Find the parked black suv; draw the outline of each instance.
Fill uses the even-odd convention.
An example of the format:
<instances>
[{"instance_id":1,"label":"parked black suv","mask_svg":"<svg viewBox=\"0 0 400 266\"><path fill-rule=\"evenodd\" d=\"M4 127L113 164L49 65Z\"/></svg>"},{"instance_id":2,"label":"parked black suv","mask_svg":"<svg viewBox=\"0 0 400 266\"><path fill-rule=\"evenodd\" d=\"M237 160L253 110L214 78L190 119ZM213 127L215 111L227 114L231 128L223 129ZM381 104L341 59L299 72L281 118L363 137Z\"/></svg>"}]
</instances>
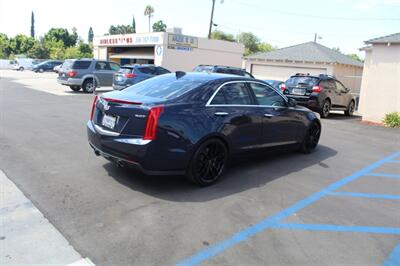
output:
<instances>
[{"instance_id":1,"label":"parked black suv","mask_svg":"<svg viewBox=\"0 0 400 266\"><path fill-rule=\"evenodd\" d=\"M254 76L247 72L243 69L235 67L226 66L216 65L197 65L199 66L195 67L193 71L196 72L207 72L220 73L229 74L247 77L254 78Z\"/></svg>"},{"instance_id":2,"label":"parked black suv","mask_svg":"<svg viewBox=\"0 0 400 266\"><path fill-rule=\"evenodd\" d=\"M348 88L345 87L342 83L332 76L323 74L316 76L299 73L293 76L292 76L285 82L285 86L281 87L283 94L296 100L298 104L306 106L310 109L320 113L321 117L325 118L329 116L330 110L337 110L344 111L345 115L350 116L354 113L355 107L355 99Z\"/></svg>"}]
</instances>

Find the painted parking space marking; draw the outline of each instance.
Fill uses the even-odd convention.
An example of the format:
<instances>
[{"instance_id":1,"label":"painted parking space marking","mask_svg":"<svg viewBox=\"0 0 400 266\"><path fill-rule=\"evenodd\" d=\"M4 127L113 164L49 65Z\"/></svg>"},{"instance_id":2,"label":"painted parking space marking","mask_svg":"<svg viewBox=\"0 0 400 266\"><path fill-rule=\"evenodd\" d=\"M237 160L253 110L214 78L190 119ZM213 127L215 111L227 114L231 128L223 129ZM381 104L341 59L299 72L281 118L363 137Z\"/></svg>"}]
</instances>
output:
<instances>
[{"instance_id":1,"label":"painted parking space marking","mask_svg":"<svg viewBox=\"0 0 400 266\"><path fill-rule=\"evenodd\" d=\"M0 254L1 262L6 265L14 264L23 265L68 265L70 264L83 266L86 265L94 265L90 260L81 256L68 242L63 236L43 215L34 205L0 169L0 218L1 224L0 231L1 243Z\"/></svg>"},{"instance_id":2,"label":"painted parking space marking","mask_svg":"<svg viewBox=\"0 0 400 266\"><path fill-rule=\"evenodd\" d=\"M312 194L306 198L297 202L276 214L268 217L256 224L236 233L230 237L205 249L201 250L193 255L188 257L177 263L177 265L196 265L221 253L225 250L267 229L272 229L278 227L284 227L285 225L281 223L284 219L293 214L326 196L345 185L361 177L369 175L396 178L400 178L400 175L387 174L383 173L372 173L373 171L386 163L399 160L400 152L397 152L383 159L371 164L360 170L352 174L329 185L318 192ZM400 228L371 227L365 226L350 226L352 227L336 225L302 225L303 229L308 226L311 230L321 229L323 228L333 230L333 229L345 231L348 230L358 230L358 232L368 232L386 234L400 234ZM300 225L295 226L300 227Z\"/></svg>"},{"instance_id":3,"label":"painted parking space marking","mask_svg":"<svg viewBox=\"0 0 400 266\"><path fill-rule=\"evenodd\" d=\"M346 192L329 192L328 195L337 196L357 197L370 198L385 199L389 199L400 200L400 195L396 195L380 194L361 193Z\"/></svg>"},{"instance_id":4,"label":"painted parking space marking","mask_svg":"<svg viewBox=\"0 0 400 266\"><path fill-rule=\"evenodd\" d=\"M382 266L399 266L400 264L400 242L393 250L385 261Z\"/></svg>"}]
</instances>

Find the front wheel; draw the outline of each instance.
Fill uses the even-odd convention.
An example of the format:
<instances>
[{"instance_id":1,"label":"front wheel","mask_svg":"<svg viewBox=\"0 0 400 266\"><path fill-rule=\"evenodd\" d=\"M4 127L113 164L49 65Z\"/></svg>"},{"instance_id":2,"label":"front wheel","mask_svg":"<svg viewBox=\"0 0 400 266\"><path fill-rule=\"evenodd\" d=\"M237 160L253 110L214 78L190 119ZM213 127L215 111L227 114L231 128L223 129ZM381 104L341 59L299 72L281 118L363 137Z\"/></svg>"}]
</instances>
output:
<instances>
[{"instance_id":1,"label":"front wheel","mask_svg":"<svg viewBox=\"0 0 400 266\"><path fill-rule=\"evenodd\" d=\"M86 79L82 85L82 88L84 92L89 93L93 93L93 92L95 89L95 82L90 78L91 79Z\"/></svg>"},{"instance_id":2,"label":"front wheel","mask_svg":"<svg viewBox=\"0 0 400 266\"><path fill-rule=\"evenodd\" d=\"M352 116L355 110L355 102L353 101L351 101L348 106L345 112L345 115L348 116Z\"/></svg>"},{"instance_id":3,"label":"front wheel","mask_svg":"<svg viewBox=\"0 0 400 266\"><path fill-rule=\"evenodd\" d=\"M217 139L211 139L202 143L198 148L189 164L188 168L186 172L186 178L198 185L202 186L206 186L210 185L214 183L221 177L224 170L226 166L228 157L228 151L226 146L221 140Z\"/></svg>"},{"instance_id":4,"label":"front wheel","mask_svg":"<svg viewBox=\"0 0 400 266\"><path fill-rule=\"evenodd\" d=\"M40 68L39 71L41 73L45 72L44 71L44 69Z\"/></svg>"},{"instance_id":5,"label":"front wheel","mask_svg":"<svg viewBox=\"0 0 400 266\"><path fill-rule=\"evenodd\" d=\"M321 127L319 123L315 122L313 122L310 126L299 149L300 152L305 153L310 153L315 150L318 144L320 137L321 131Z\"/></svg>"},{"instance_id":6,"label":"front wheel","mask_svg":"<svg viewBox=\"0 0 400 266\"><path fill-rule=\"evenodd\" d=\"M24 67L21 66L21 68L20 66L18 70L20 71L24 71Z\"/></svg>"}]
</instances>

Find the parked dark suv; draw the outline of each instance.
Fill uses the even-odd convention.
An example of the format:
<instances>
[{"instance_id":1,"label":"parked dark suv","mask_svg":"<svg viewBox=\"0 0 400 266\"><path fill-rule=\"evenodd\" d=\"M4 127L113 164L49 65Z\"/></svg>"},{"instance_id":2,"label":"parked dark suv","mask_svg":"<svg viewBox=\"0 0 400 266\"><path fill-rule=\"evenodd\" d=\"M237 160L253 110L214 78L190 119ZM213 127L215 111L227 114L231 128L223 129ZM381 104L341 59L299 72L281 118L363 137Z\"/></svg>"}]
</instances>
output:
<instances>
[{"instance_id":1,"label":"parked dark suv","mask_svg":"<svg viewBox=\"0 0 400 266\"><path fill-rule=\"evenodd\" d=\"M89 59L81 59L77 60L66 60L60 69L59 74L57 80L60 84L68 86L74 91L78 91L82 88L84 92L90 93L94 91L95 87L112 86L113 78L113 74L117 72L120 67L117 63L103 60Z\"/></svg>"},{"instance_id":2,"label":"parked dark suv","mask_svg":"<svg viewBox=\"0 0 400 266\"><path fill-rule=\"evenodd\" d=\"M62 62L64 61L54 60L47 60L49 61L45 61L33 66L32 71L37 72L35 73L39 72L42 73L48 71L53 71L54 67L58 66L64 63Z\"/></svg>"},{"instance_id":3,"label":"parked dark suv","mask_svg":"<svg viewBox=\"0 0 400 266\"><path fill-rule=\"evenodd\" d=\"M216 65L200 65L193 69L194 72L207 72L218 73L229 74L247 77L254 78L254 76L247 72L243 69L235 67L226 66Z\"/></svg>"},{"instance_id":4,"label":"parked dark suv","mask_svg":"<svg viewBox=\"0 0 400 266\"><path fill-rule=\"evenodd\" d=\"M114 75L113 84L113 90L121 90L132 85L155 76L170 73L170 71L164 68L159 66L149 65L142 65L137 64L133 65L125 65L120 68L118 72Z\"/></svg>"},{"instance_id":5,"label":"parked dark suv","mask_svg":"<svg viewBox=\"0 0 400 266\"><path fill-rule=\"evenodd\" d=\"M325 118L328 117L331 110L337 110L344 111L345 115L350 116L354 113L355 107L355 99L348 88L347 88L339 81L332 76L323 74L316 76L305 74L297 74L292 76L285 82L285 86L281 87L283 94L296 100L300 104L320 113L321 117Z\"/></svg>"}]
</instances>

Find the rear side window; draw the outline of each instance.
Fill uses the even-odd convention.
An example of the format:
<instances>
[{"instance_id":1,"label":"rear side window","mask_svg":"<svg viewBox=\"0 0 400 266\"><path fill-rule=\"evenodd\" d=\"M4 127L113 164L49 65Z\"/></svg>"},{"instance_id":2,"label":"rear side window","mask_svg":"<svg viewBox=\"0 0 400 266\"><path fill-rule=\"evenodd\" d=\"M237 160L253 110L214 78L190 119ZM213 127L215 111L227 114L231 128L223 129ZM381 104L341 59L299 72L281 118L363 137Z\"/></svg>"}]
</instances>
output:
<instances>
[{"instance_id":1,"label":"rear side window","mask_svg":"<svg viewBox=\"0 0 400 266\"><path fill-rule=\"evenodd\" d=\"M111 70L116 71L118 71L120 67L121 66L116 63L112 62L109 63L110 65Z\"/></svg>"},{"instance_id":2,"label":"rear side window","mask_svg":"<svg viewBox=\"0 0 400 266\"><path fill-rule=\"evenodd\" d=\"M91 63L91 61L80 61L78 60L74 62L72 68L75 69L88 69Z\"/></svg>"},{"instance_id":3,"label":"rear side window","mask_svg":"<svg viewBox=\"0 0 400 266\"><path fill-rule=\"evenodd\" d=\"M110 64L107 62L99 61L101 62L97 62L95 68L97 70L103 71L106 70L111 70Z\"/></svg>"},{"instance_id":4,"label":"rear side window","mask_svg":"<svg viewBox=\"0 0 400 266\"><path fill-rule=\"evenodd\" d=\"M159 75L170 73L170 71L164 68L160 67L156 67L156 74Z\"/></svg>"},{"instance_id":5,"label":"rear side window","mask_svg":"<svg viewBox=\"0 0 400 266\"><path fill-rule=\"evenodd\" d=\"M334 81L332 80L324 80L320 82L320 87L321 85L323 89L325 89L336 90L336 86Z\"/></svg>"},{"instance_id":6,"label":"rear side window","mask_svg":"<svg viewBox=\"0 0 400 266\"><path fill-rule=\"evenodd\" d=\"M209 81L208 80L185 76L181 78L177 79L175 74L165 74L167 75L162 75L151 78L131 86L123 91L126 92L144 96L165 99L173 99L182 95L187 92L199 87Z\"/></svg>"},{"instance_id":7,"label":"rear side window","mask_svg":"<svg viewBox=\"0 0 400 266\"><path fill-rule=\"evenodd\" d=\"M305 76L291 76L286 82L287 85L290 86L294 86L303 84L311 86L313 86L317 84L319 79L315 77Z\"/></svg>"},{"instance_id":8,"label":"rear side window","mask_svg":"<svg viewBox=\"0 0 400 266\"><path fill-rule=\"evenodd\" d=\"M252 104L250 96L245 83L241 82L236 82L238 83L230 83L223 86L214 97L211 102L211 105L250 105Z\"/></svg>"}]
</instances>

